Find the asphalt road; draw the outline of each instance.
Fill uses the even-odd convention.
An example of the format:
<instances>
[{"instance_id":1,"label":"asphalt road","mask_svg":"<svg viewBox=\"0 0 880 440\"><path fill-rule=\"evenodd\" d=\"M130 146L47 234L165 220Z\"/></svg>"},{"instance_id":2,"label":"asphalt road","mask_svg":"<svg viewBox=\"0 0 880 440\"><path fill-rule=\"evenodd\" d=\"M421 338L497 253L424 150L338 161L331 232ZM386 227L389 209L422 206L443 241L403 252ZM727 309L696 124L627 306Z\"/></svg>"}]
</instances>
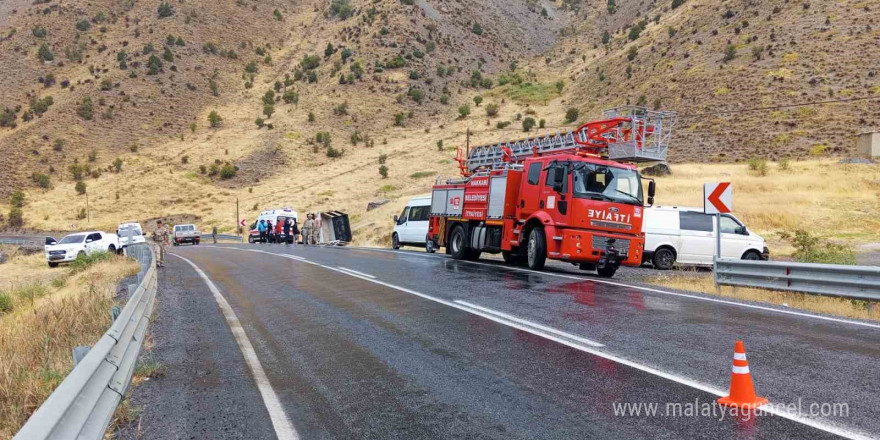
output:
<instances>
[{"instance_id":1,"label":"asphalt road","mask_svg":"<svg viewBox=\"0 0 880 440\"><path fill-rule=\"evenodd\" d=\"M880 326L696 295L653 289L563 272L540 273L490 262L458 262L443 255L348 248L289 248L279 245L203 245L172 249L203 271L234 314L233 331L205 281L186 260L172 255L160 275L159 319L154 325L154 356L168 368L168 374L135 387L132 402L145 408L139 427L141 438L276 438L330 439L335 438L403 439L430 438L525 439L622 438L875 438L880 436ZM770 398L769 414L751 418L722 415L711 404L729 385L734 340L744 339L758 394ZM615 405L659 404L657 415L625 416L615 414ZM811 404L846 404L846 415L811 415ZM667 402L714 413L674 417L665 413ZM236 337L244 337L254 352L245 356ZM265 377L254 373L254 360Z\"/></svg>"}]
</instances>

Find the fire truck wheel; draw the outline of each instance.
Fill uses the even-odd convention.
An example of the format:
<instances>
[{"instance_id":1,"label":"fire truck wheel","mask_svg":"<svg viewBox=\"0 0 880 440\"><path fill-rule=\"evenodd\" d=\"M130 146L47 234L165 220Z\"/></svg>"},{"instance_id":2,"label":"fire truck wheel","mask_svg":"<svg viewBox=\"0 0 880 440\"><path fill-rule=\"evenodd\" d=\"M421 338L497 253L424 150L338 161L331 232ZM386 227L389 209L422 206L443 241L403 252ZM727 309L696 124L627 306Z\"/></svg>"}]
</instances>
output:
<instances>
[{"instance_id":1,"label":"fire truck wheel","mask_svg":"<svg viewBox=\"0 0 880 440\"><path fill-rule=\"evenodd\" d=\"M400 243L398 235L395 232L392 237L392 248L395 249L395 250L400 248Z\"/></svg>"},{"instance_id":2,"label":"fire truck wheel","mask_svg":"<svg viewBox=\"0 0 880 440\"><path fill-rule=\"evenodd\" d=\"M537 227L530 232L528 240L527 261L528 267L533 270L542 270L545 264L547 254L546 249L546 237L543 228Z\"/></svg>"},{"instance_id":3,"label":"fire truck wheel","mask_svg":"<svg viewBox=\"0 0 880 440\"><path fill-rule=\"evenodd\" d=\"M605 278L609 278L613 277L616 272L617 268L617 266L604 266L606 267L598 268L597 271L598 275L601 277Z\"/></svg>"},{"instance_id":4,"label":"fire truck wheel","mask_svg":"<svg viewBox=\"0 0 880 440\"><path fill-rule=\"evenodd\" d=\"M459 260L466 259L468 255L468 253L465 247L465 242L466 244L464 229L460 226L455 226L452 231L448 245L450 250L451 256L455 259Z\"/></svg>"}]
</instances>

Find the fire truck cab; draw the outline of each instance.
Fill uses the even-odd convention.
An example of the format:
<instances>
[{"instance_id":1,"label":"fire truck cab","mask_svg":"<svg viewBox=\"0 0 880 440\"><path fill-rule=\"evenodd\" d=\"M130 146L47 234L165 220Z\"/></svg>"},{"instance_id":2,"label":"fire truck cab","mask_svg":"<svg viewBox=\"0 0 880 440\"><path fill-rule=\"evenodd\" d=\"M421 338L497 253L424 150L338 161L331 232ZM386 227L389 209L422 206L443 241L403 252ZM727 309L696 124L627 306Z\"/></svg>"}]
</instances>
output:
<instances>
[{"instance_id":1,"label":"fire truck cab","mask_svg":"<svg viewBox=\"0 0 880 440\"><path fill-rule=\"evenodd\" d=\"M596 270L601 277L612 277L620 265L637 266L641 263L644 243L642 228L645 205L652 205L656 185L650 180L646 188L635 164L616 161L576 146L584 144L590 122L573 132L480 147L459 157L463 178L440 181L433 187L428 248L446 247L446 252L456 259L475 260L484 252L501 253L506 262L527 264L532 269L541 270L548 258L573 263L585 270ZM599 135L618 144L630 141L625 135L608 136L608 130L625 124L616 122ZM648 127L636 117L628 117L630 126ZM644 136L637 141L639 148L645 147ZM652 124L650 134L654 135L656 129Z\"/></svg>"}]
</instances>

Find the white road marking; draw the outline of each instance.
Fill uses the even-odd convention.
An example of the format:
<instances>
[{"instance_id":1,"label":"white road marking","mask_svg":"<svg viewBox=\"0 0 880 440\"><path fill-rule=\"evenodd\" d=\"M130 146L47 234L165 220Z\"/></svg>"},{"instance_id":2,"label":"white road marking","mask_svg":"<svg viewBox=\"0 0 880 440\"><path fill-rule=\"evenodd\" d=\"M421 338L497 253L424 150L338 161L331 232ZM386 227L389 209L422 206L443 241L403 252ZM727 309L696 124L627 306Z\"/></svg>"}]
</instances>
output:
<instances>
[{"instance_id":1,"label":"white road marking","mask_svg":"<svg viewBox=\"0 0 880 440\"><path fill-rule=\"evenodd\" d=\"M461 263L480 265L501 269L531 273L561 278L605 284L662 294L730 305L790 315L841 323L871 328L880 329L880 324L876 324L831 317L789 310L783 310L775 308L720 299L667 291L653 288L639 286L613 281L582 277L551 272L539 271L518 267L481 262L461 260L455 260L437 255L422 254L414 252L406 252L382 249L359 247L354 247L355 249L378 252L383 252L418 256L426 258L436 258L448 261L455 261Z\"/></svg>"},{"instance_id":2,"label":"white road marking","mask_svg":"<svg viewBox=\"0 0 880 440\"><path fill-rule=\"evenodd\" d=\"M698 381L667 372L599 350L595 348L563 338L508 320L497 315L485 313L470 307L431 296L406 288L363 276L311 261L302 261L306 263L407 293L473 314L507 326L521 330L570 347L644 372L665 379L711 394L721 397L728 395L727 391ZM848 429L826 424L820 421L775 408L779 405L772 403L761 408L762 411L823 431L852 440L869 440L874 438L867 434ZM269 255L284 257L287 255L264 252ZM559 275L549 273L533 271L526 269L527 271L550 275ZM224 247L221 249L244 250L239 248Z\"/></svg>"},{"instance_id":3,"label":"white road marking","mask_svg":"<svg viewBox=\"0 0 880 440\"><path fill-rule=\"evenodd\" d=\"M349 272L366 277L370 278L371 279L375 279L376 277L372 275L361 272L351 269L339 266L336 268Z\"/></svg>"},{"instance_id":4,"label":"white road marking","mask_svg":"<svg viewBox=\"0 0 880 440\"><path fill-rule=\"evenodd\" d=\"M188 259L176 254L172 253L170 255L176 256L189 264L205 282L220 307L241 351L248 366L251 371L269 415L278 440L298 440L299 436L283 408L263 368L255 351L240 322L229 304L214 284L201 269ZM271 255L275 255L268 252L263 252Z\"/></svg>"},{"instance_id":5,"label":"white road marking","mask_svg":"<svg viewBox=\"0 0 880 440\"><path fill-rule=\"evenodd\" d=\"M603 347L603 344L569 333L539 324L501 312L460 300L454 300L455 303L497 316L516 322L558 335L567 338L572 339L587 345L595 347Z\"/></svg>"}]
</instances>

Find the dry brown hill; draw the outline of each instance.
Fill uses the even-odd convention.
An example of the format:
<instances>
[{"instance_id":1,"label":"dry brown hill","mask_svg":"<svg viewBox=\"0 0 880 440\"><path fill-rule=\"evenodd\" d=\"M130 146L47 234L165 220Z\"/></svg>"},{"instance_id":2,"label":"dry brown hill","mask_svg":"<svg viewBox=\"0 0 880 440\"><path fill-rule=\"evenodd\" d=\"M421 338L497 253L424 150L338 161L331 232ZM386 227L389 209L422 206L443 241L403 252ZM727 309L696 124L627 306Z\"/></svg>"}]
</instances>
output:
<instances>
[{"instance_id":1,"label":"dry brown hill","mask_svg":"<svg viewBox=\"0 0 880 440\"><path fill-rule=\"evenodd\" d=\"M0 196L26 188L25 225L40 229L81 228L88 198L90 225L111 228L119 221L190 213L225 231L232 230L237 197L243 219L271 206L347 210L362 241L384 241L390 216L409 195L427 192L435 176L456 174L452 147L464 144L468 129L473 143L523 136L522 121L530 116L548 131L574 127L565 121L568 108L580 109L578 121L596 117L602 108L630 102L682 112L671 158L678 161L738 160L751 155L769 157L844 154L852 150L852 135L863 128L879 127L875 101L725 115L717 112L816 100L877 96L877 32L871 2L847 2L845 7L778 1L687 0L673 9L671 2L619 1L611 15L607 1L490 0L471 2L447 0L342 0L297 2L203 1L170 2L170 11L159 2L62 1L34 4L20 0L7 0L8 20L0 23L0 106L11 109L0 128L0 150L7 172L0 176ZM71 166L82 175L88 196L76 192ZM367 213L366 203L385 198L392 202ZM39 60L43 43L54 59ZM221 118L213 128L208 119L213 111ZM724 61L729 39L736 52ZM379 176L380 161L387 167L388 177ZM633 24L642 30L629 38ZM464 104L471 114L459 117Z\"/></svg>"}]
</instances>

